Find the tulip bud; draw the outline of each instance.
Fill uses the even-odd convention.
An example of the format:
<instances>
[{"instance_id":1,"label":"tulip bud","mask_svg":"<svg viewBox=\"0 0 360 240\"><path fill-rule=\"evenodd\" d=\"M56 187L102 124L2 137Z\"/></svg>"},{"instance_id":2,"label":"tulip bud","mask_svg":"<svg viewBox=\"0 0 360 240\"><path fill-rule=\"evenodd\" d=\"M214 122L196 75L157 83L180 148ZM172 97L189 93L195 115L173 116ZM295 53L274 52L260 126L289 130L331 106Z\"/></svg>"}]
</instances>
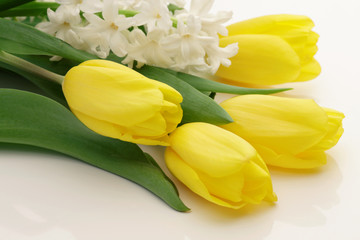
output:
<instances>
[{"instance_id":1,"label":"tulip bud","mask_svg":"<svg viewBox=\"0 0 360 240\"><path fill-rule=\"evenodd\" d=\"M182 118L182 111L180 104L182 101L182 96L175 90L167 85L146 77L129 68L111 61L101 60L91 60L82 63L78 66L74 67L66 74L63 86L63 91L71 110L77 117L81 121L88 127L94 131L102 135L122 140L141 144L156 145L168 145L168 133L174 130Z\"/></svg>"},{"instance_id":2,"label":"tulip bud","mask_svg":"<svg viewBox=\"0 0 360 240\"><path fill-rule=\"evenodd\" d=\"M225 101L220 104L230 115L235 121L222 127L240 136L254 146L267 164L280 167L301 169L318 167L326 163L326 155L324 151L335 146L343 133L342 122L344 115L340 112L331 109L323 108L318 105L311 99L297 99L273 96L259 95L245 95L232 98Z\"/></svg>"},{"instance_id":3,"label":"tulip bud","mask_svg":"<svg viewBox=\"0 0 360 240\"><path fill-rule=\"evenodd\" d=\"M267 167L257 152L251 145L241 138L232 133L214 125L203 123L189 123L177 128L170 136L170 145L165 152L165 161L170 171L182 182L194 192L209 201L222 206L236 209L240 208L249 203L258 204L263 200L270 201L278 200L273 192L271 179Z\"/></svg>"},{"instance_id":4,"label":"tulip bud","mask_svg":"<svg viewBox=\"0 0 360 240\"><path fill-rule=\"evenodd\" d=\"M317 46L318 34L312 31L314 24L310 18L304 16L290 15L273 15L260 17L236 23L227 27L229 35L220 39L220 46L224 47L230 44L238 43L239 50L236 56L231 58L231 66L227 67L221 66L216 74L218 77L231 84L239 83L269 85L311 80L320 74L321 69L319 64L313 57L317 51Z\"/></svg>"}]
</instances>

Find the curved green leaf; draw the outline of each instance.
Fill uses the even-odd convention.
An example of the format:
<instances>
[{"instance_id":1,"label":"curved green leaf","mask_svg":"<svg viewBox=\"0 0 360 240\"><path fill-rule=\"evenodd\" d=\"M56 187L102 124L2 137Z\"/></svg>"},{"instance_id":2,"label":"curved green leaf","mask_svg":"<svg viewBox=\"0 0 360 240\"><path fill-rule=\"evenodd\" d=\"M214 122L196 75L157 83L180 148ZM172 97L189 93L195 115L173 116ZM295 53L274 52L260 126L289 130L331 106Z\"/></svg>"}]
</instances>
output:
<instances>
[{"instance_id":1,"label":"curved green leaf","mask_svg":"<svg viewBox=\"0 0 360 240\"><path fill-rule=\"evenodd\" d=\"M196 76L180 72L176 72L172 70L166 69L162 69L169 73L186 82L194 87L200 91L208 91L222 93L236 94L240 95L253 94L270 94L277 93L289 90L292 88L263 89L247 88L243 87L233 86L206 79Z\"/></svg>"},{"instance_id":2,"label":"curved green leaf","mask_svg":"<svg viewBox=\"0 0 360 240\"><path fill-rule=\"evenodd\" d=\"M31 16L46 15L48 7L49 8L55 11L59 5L58 3L52 2L30 2L10 9L0 12L0 17L6 17L27 16ZM13 0L11 1L14 2Z\"/></svg>"},{"instance_id":3,"label":"curved green leaf","mask_svg":"<svg viewBox=\"0 0 360 240\"><path fill-rule=\"evenodd\" d=\"M54 101L45 97L32 93L10 89L0 89L0 142L30 145L52 150L66 154L107 171L128 179L146 188L151 191L162 199L173 208L179 211L185 211L189 210L182 202L179 198L176 188L173 184L165 175L150 156L144 153L137 145L122 141L101 136L86 128L71 112L61 105Z\"/></svg>"},{"instance_id":4,"label":"curved green leaf","mask_svg":"<svg viewBox=\"0 0 360 240\"><path fill-rule=\"evenodd\" d=\"M1 0L0 3L0 11L2 11L13 8L14 7L30 2L35 0L16 0L18 1L11 0Z\"/></svg>"},{"instance_id":5,"label":"curved green leaf","mask_svg":"<svg viewBox=\"0 0 360 240\"><path fill-rule=\"evenodd\" d=\"M233 122L233 121L229 114L219 105L212 99L197 90L190 85L173 75L164 71L160 68L156 68L149 66L144 66L141 68L136 70L140 73L148 77L159 81L165 83L179 91L183 97L183 101L181 105L184 111L182 123L195 122L205 122L217 125L221 125Z\"/></svg>"},{"instance_id":6,"label":"curved green leaf","mask_svg":"<svg viewBox=\"0 0 360 240\"><path fill-rule=\"evenodd\" d=\"M40 56L45 54L51 56L55 55L59 56L76 61L79 63L88 60L98 58L88 53L74 48L70 46L70 45L59 39L41 31L31 26L17 22L6 19L0 18L0 39L8 40L25 46L28 52L31 49L33 53L37 51ZM19 53L15 46L13 49L9 49L9 44L6 51L10 53Z\"/></svg>"},{"instance_id":7,"label":"curved green leaf","mask_svg":"<svg viewBox=\"0 0 360 240\"><path fill-rule=\"evenodd\" d=\"M49 55L49 53L41 50L42 49L37 49L31 46L26 45L22 43L17 42L10 40L2 38L0 38L0 49L6 52L8 52L13 54L32 55Z\"/></svg>"}]
</instances>

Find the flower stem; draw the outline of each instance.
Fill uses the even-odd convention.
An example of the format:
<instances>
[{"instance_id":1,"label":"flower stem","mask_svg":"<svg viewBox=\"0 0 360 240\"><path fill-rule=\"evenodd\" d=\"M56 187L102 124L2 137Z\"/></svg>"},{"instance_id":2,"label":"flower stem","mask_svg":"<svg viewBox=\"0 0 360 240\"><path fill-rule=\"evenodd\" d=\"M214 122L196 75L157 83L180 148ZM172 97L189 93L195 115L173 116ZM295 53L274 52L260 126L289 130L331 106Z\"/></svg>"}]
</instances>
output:
<instances>
[{"instance_id":1,"label":"flower stem","mask_svg":"<svg viewBox=\"0 0 360 240\"><path fill-rule=\"evenodd\" d=\"M64 76L57 74L38 66L23 59L16 56L0 50L0 61L4 63L8 64L17 68L25 71L29 73L43 77L49 80L57 83L61 85L62 84L64 80Z\"/></svg>"}]
</instances>

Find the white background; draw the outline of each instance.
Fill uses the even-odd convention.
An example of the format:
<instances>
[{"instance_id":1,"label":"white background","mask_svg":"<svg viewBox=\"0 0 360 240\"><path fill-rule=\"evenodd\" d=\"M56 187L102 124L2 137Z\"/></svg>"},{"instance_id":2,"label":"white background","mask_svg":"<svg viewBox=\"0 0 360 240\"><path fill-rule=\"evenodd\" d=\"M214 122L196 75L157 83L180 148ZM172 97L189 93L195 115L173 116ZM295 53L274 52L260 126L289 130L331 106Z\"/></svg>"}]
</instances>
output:
<instances>
[{"instance_id":1,"label":"white background","mask_svg":"<svg viewBox=\"0 0 360 240\"><path fill-rule=\"evenodd\" d=\"M261 0L246 1L232 0L216 0L213 10L234 10L233 22L262 15L284 13L307 15L313 19L316 25L315 30L320 34L318 59L322 66L322 74L316 79L307 83L286 84L296 89L286 94L295 97L313 98L321 105L343 111L346 116L344 123L345 132L338 145L328 152L328 164L320 169L311 171L284 171L277 169L270 169L275 190L280 200L274 205L264 204L259 206L247 207L237 211L222 208L209 203L190 192L175 180L183 200L192 210L190 213L180 213L173 210L153 195L135 184L66 156L32 148L21 148L6 144L0 144L0 240L114 240L122 239L221 240L226 239L262 240L302 239L315 240L355 240L360 239L360 181L359 136L360 112L359 107L360 45L360 2L356 0ZM164 149L160 147L143 147L156 158L166 172L162 156ZM222 99L228 96L222 95Z\"/></svg>"}]
</instances>

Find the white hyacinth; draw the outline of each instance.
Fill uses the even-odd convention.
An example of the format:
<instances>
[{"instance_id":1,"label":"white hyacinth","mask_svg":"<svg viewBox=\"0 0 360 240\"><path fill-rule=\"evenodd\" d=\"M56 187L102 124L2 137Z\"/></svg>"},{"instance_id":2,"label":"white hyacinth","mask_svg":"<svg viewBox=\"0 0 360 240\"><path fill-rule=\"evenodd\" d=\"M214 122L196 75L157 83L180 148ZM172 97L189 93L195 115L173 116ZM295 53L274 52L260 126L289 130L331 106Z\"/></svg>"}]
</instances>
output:
<instances>
[{"instance_id":1,"label":"white hyacinth","mask_svg":"<svg viewBox=\"0 0 360 240\"><path fill-rule=\"evenodd\" d=\"M101 58L106 58L111 52L120 57L124 57L123 63L131 67L137 62L136 68L145 64L162 67L198 75L214 74L218 69L220 65L228 66L232 63L228 60L238 52L237 44L232 44L224 48L219 46L219 35L227 36L227 29L223 24L231 18L232 12L224 12L210 13L214 0L192 0L188 11L185 7L185 0L56 0L61 5L56 11L48 10L49 21L38 24L37 28L61 39L76 48L84 50L94 54ZM179 8L173 12L168 9L170 5Z\"/></svg>"}]
</instances>

